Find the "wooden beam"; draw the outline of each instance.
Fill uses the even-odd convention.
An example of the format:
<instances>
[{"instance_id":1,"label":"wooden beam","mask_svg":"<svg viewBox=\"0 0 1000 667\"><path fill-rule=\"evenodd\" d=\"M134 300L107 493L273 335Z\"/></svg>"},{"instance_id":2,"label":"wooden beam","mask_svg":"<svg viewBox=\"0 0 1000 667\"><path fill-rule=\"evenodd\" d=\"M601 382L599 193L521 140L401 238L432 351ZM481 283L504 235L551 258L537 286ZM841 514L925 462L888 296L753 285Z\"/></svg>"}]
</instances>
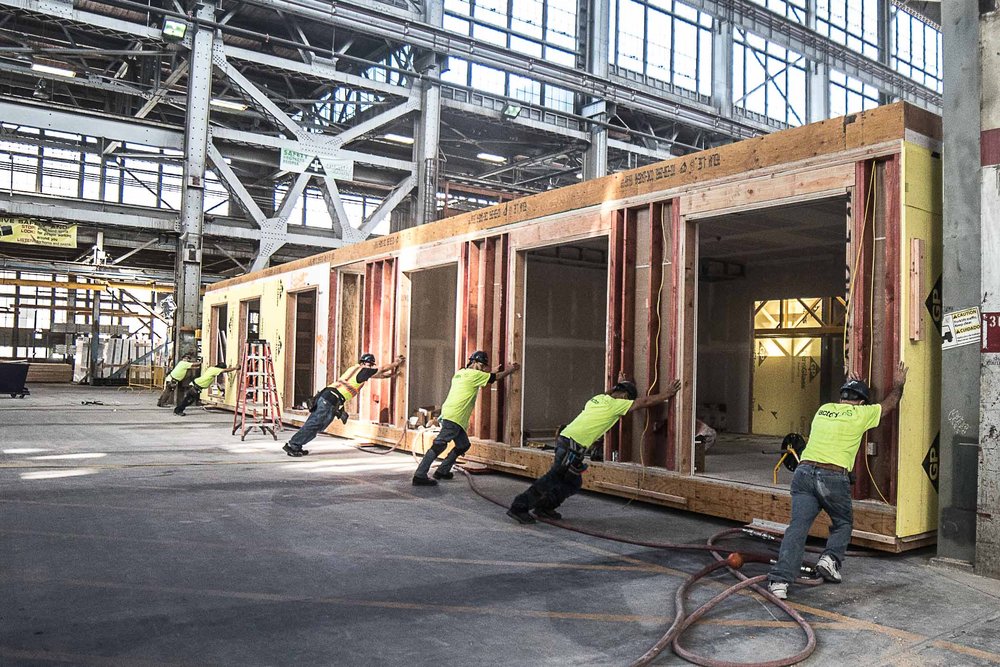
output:
<instances>
[{"instance_id":1,"label":"wooden beam","mask_svg":"<svg viewBox=\"0 0 1000 667\"><path fill-rule=\"evenodd\" d=\"M847 338L844 342L848 355L844 376L858 375L870 382L868 376L868 335L866 329L869 317L871 281L875 278L871 274L871 261L874 250L875 224L872 197L875 191L873 186L874 160L856 162L854 191L851 203L851 220L847 264L851 269L852 275L847 276L849 293ZM874 493L867 472L864 440L856 456L855 468L858 472L852 494L855 499L867 499Z\"/></svg>"},{"instance_id":2,"label":"wooden beam","mask_svg":"<svg viewBox=\"0 0 1000 667\"><path fill-rule=\"evenodd\" d=\"M665 278L663 269L664 253L664 214L668 209L661 203L654 203L649 206L649 230L650 248L648 282L648 303L646 309L646 331L648 344L645 362L649 383L648 394L658 393L661 387L669 386L669 380L660 376L662 342L665 334L662 318L664 298L669 296L663 288ZM649 425L640 444L642 448L642 461L645 465L665 466L667 461L667 432L656 427L665 419L666 408L662 407L651 408L648 414Z\"/></svg>"},{"instance_id":3,"label":"wooden beam","mask_svg":"<svg viewBox=\"0 0 1000 667\"><path fill-rule=\"evenodd\" d=\"M326 381L328 385L337 379L337 364L338 320L340 312L339 273L332 269L329 273L328 296L328 315L326 341L327 345Z\"/></svg>"},{"instance_id":4,"label":"wooden beam","mask_svg":"<svg viewBox=\"0 0 1000 667\"><path fill-rule=\"evenodd\" d=\"M607 319L606 386L613 386L622 371L620 351L622 347L621 333L623 324L621 318L623 313L624 289L622 267L625 261L625 247L626 211L617 210L612 213L611 229L609 235L608 294ZM618 459L622 448L621 429L620 424L607 432L604 442L604 459L609 461Z\"/></svg>"},{"instance_id":5,"label":"wooden beam","mask_svg":"<svg viewBox=\"0 0 1000 667\"><path fill-rule=\"evenodd\" d=\"M896 154L883 161L883 176L881 187L883 218L883 227L885 231L884 272L884 282L885 288L883 321L885 325L882 331L883 361L881 376L881 396L885 395L891 388L900 353L901 325L904 316L900 309L903 260L901 230L901 155ZM899 417L900 411L896 410L884 421L881 429L879 446L875 459L878 463L878 482L886 500L895 505L896 501L898 461Z\"/></svg>"}]
</instances>

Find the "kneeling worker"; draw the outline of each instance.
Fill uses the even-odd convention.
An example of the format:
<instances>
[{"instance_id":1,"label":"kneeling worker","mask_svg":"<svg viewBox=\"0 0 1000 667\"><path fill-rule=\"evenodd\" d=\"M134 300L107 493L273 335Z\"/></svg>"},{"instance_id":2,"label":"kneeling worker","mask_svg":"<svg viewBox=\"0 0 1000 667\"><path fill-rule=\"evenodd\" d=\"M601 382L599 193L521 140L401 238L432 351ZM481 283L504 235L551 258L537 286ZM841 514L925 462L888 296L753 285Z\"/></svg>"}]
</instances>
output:
<instances>
[{"instance_id":1,"label":"kneeling worker","mask_svg":"<svg viewBox=\"0 0 1000 667\"><path fill-rule=\"evenodd\" d=\"M893 388L880 404L869 405L869 386L860 379L850 379L840 388L840 402L821 405L813 419L809 439L794 473L790 487L792 502L790 524L781 542L778 561L768 574L770 592L780 599L786 599L789 584L793 582L800 568L809 531L820 509L826 510L832 522L825 549L817 563L817 570L826 582L841 583L840 570L851 538L853 522L851 485L849 478L862 437L866 431L879 425L882 417L896 408L901 398L908 370L901 361L895 373Z\"/></svg>"},{"instance_id":2,"label":"kneeling worker","mask_svg":"<svg viewBox=\"0 0 1000 667\"><path fill-rule=\"evenodd\" d=\"M621 380L608 392L595 396L587 402L582 412L560 432L557 438L554 460L550 470L514 499L507 514L521 523L534 523L535 519L528 511L533 509L536 516L556 520L563 518L556 508L568 498L578 492L582 485L582 472L588 467L584 461L592 444L609 430L626 414L658 405L667 401L677 393L681 386L680 380L674 381L666 392L638 399L638 392L634 382Z\"/></svg>"},{"instance_id":3,"label":"kneeling worker","mask_svg":"<svg viewBox=\"0 0 1000 667\"><path fill-rule=\"evenodd\" d=\"M455 476L451 469L458 457L465 453L471 446L467 433L470 416L475 404L479 389L516 372L521 366L516 363L510 364L506 369L489 372L488 367L488 354L483 351L476 351L470 356L466 367L458 370L453 377L449 392L441 410L440 419L442 427L431 447L425 454L414 474L412 484L416 486L434 486L439 479L451 479ZM430 467L437 457L444 452L451 440L455 443L454 448L436 470L433 479L427 477Z\"/></svg>"},{"instance_id":4,"label":"kneeling worker","mask_svg":"<svg viewBox=\"0 0 1000 667\"><path fill-rule=\"evenodd\" d=\"M360 393L362 386L370 379L384 379L393 377L406 360L401 354L392 364L382 368L376 368L376 360L373 354L365 353L359 358L359 362L343 373L338 380L326 387L318 393L310 410L311 413L305 422L282 448L289 456L300 457L308 454L308 450L304 450L303 446L315 438L318 433L326 429L335 418L340 418L345 425L348 420L348 414L344 408L345 404Z\"/></svg>"},{"instance_id":5,"label":"kneeling worker","mask_svg":"<svg viewBox=\"0 0 1000 667\"><path fill-rule=\"evenodd\" d=\"M182 400L173 411L176 416L186 416L184 412L186 408L195 403L198 399L202 390L211 386L216 380L218 376L224 373L238 370L239 366L229 367L224 367L219 365L215 365L208 368L200 375L194 379L187 389Z\"/></svg>"}]
</instances>

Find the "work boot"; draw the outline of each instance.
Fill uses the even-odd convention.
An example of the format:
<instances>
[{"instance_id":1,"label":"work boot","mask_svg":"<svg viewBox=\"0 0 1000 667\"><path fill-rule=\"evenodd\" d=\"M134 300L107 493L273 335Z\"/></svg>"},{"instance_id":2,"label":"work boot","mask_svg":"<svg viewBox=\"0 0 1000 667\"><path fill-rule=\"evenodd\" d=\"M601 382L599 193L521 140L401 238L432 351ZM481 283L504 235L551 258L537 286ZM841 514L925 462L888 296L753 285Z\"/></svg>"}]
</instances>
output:
<instances>
[{"instance_id":1,"label":"work boot","mask_svg":"<svg viewBox=\"0 0 1000 667\"><path fill-rule=\"evenodd\" d=\"M561 514L554 509L536 507L534 510L534 515L539 518L553 520L560 520L563 518Z\"/></svg>"},{"instance_id":2,"label":"work boot","mask_svg":"<svg viewBox=\"0 0 1000 667\"><path fill-rule=\"evenodd\" d=\"M788 583L784 582L773 581L768 584L768 591L772 593L777 598L781 600L787 599Z\"/></svg>"},{"instance_id":3,"label":"work boot","mask_svg":"<svg viewBox=\"0 0 1000 667\"><path fill-rule=\"evenodd\" d=\"M288 456L293 457L300 457L308 455L308 451L290 444L291 443L287 443L281 448L286 452Z\"/></svg>"},{"instance_id":4,"label":"work boot","mask_svg":"<svg viewBox=\"0 0 1000 667\"><path fill-rule=\"evenodd\" d=\"M454 473L450 471L446 472L441 471L438 468L433 474L434 479L441 480L450 480L454 478Z\"/></svg>"},{"instance_id":5,"label":"work boot","mask_svg":"<svg viewBox=\"0 0 1000 667\"><path fill-rule=\"evenodd\" d=\"M412 486L436 486L438 482L425 476L417 476L415 475L412 479Z\"/></svg>"},{"instance_id":6,"label":"work boot","mask_svg":"<svg viewBox=\"0 0 1000 667\"><path fill-rule=\"evenodd\" d=\"M837 561L831 555L822 555L817 564L816 569L825 581L831 583L841 583L842 579Z\"/></svg>"},{"instance_id":7,"label":"work boot","mask_svg":"<svg viewBox=\"0 0 1000 667\"><path fill-rule=\"evenodd\" d=\"M512 508L507 510L506 514L517 521L522 524L531 524L536 523L536 519L533 517L526 510L516 510Z\"/></svg>"},{"instance_id":8,"label":"work boot","mask_svg":"<svg viewBox=\"0 0 1000 667\"><path fill-rule=\"evenodd\" d=\"M186 414L182 412L177 412L176 410L174 411L173 412L174 416L180 417L184 417L187 415Z\"/></svg>"}]
</instances>

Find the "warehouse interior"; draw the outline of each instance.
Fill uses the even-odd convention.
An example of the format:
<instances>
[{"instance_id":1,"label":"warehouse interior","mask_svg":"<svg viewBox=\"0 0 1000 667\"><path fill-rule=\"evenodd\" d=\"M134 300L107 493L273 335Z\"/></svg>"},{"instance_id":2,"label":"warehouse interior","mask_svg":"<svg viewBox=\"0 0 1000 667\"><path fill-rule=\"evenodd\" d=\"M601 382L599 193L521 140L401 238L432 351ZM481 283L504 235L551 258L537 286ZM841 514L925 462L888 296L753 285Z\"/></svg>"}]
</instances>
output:
<instances>
[{"instance_id":1,"label":"warehouse interior","mask_svg":"<svg viewBox=\"0 0 1000 667\"><path fill-rule=\"evenodd\" d=\"M0 607L0 663L15 665L534 665L759 664L1000 665L995 623L1000 583L1000 266L990 243L1000 200L1000 0L0 0ZM855 525L841 585L825 585L814 570L792 586L788 608L738 578L765 575L792 516L783 437L810 434L814 416L860 368L878 401L890 392L895 360L910 364L906 418L890 419L860 442L851 489ZM581 491L561 506L565 520L520 526L503 512L552 462L557 433L595 396L627 377L642 396L682 382L675 398L615 422L598 441ZM476 349L489 352L489 371L520 363L516 373L479 391L468 429L474 448L432 489L412 486L413 467L437 435L454 374ZM369 381L297 459L281 449L311 417L315 398L368 352L382 369L406 353L398 376ZM821 552L829 521L822 513L808 544ZM717 594L728 596L703 617L691 612ZM195 378L206 378L185 410L181 407ZM703 423L715 432L712 446L694 435ZM187 353L197 365L170 379ZM673 596L690 584L683 609Z\"/></svg>"}]
</instances>

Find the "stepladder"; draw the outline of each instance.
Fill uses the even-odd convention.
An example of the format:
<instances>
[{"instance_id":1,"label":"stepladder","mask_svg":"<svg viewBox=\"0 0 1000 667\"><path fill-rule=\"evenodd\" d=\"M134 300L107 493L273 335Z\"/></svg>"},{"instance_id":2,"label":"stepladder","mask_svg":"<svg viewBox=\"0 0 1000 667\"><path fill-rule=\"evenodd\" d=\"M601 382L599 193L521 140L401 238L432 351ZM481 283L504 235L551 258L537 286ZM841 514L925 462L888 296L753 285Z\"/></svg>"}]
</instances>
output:
<instances>
[{"instance_id":1,"label":"stepladder","mask_svg":"<svg viewBox=\"0 0 1000 667\"><path fill-rule=\"evenodd\" d=\"M240 433L242 441L250 433L256 429L262 434L269 434L277 441L277 432L282 431L282 420L280 402L276 386L273 362L270 345L266 340L246 341L239 375L232 435Z\"/></svg>"}]
</instances>

